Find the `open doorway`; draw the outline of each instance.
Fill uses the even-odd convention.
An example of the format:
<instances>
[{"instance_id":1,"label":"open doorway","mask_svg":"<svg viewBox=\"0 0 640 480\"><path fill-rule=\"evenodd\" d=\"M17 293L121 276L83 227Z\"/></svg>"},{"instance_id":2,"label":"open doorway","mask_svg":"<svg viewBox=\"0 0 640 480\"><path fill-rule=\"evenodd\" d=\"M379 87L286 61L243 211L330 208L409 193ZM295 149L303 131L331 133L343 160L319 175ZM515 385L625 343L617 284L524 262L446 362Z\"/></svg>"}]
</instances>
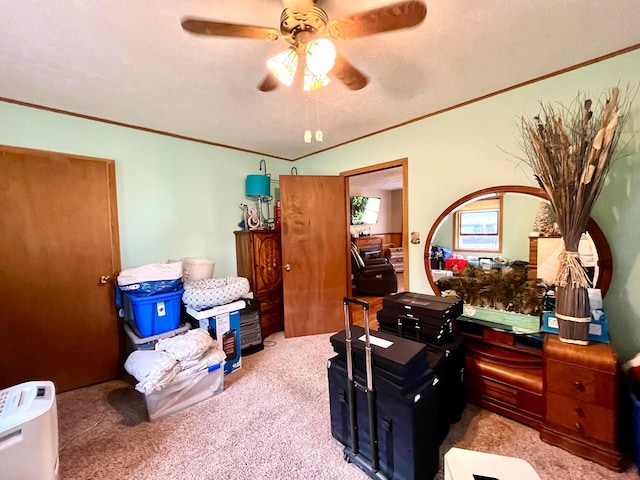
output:
<instances>
[{"instance_id":1,"label":"open doorway","mask_svg":"<svg viewBox=\"0 0 640 480\"><path fill-rule=\"evenodd\" d=\"M347 205L351 205L352 197L377 198L381 199L379 212L375 222L368 223L350 222L349 228L351 233L350 241L360 243L365 247L369 244L375 244L371 249L382 248L381 254L388 258L393 255L393 261L398 278L398 291L409 291L409 269L408 246L409 242L408 223L407 159L405 158L340 173L348 178L347 199Z\"/></svg>"}]
</instances>

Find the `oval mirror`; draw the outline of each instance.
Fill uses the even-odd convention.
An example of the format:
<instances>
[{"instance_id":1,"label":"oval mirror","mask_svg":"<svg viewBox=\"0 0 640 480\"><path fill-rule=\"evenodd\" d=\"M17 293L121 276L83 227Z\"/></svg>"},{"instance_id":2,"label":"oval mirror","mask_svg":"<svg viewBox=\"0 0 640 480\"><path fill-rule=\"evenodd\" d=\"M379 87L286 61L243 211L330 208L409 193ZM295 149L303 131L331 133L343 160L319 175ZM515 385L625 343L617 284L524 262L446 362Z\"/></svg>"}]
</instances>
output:
<instances>
[{"instance_id":1,"label":"oval mirror","mask_svg":"<svg viewBox=\"0 0 640 480\"><path fill-rule=\"evenodd\" d=\"M545 206L547 198L543 190L535 187L507 185L487 188L469 194L455 202L440 215L429 231L425 244L425 268L428 280L435 294L439 295L440 291L436 283L439 278L452 274L470 262L475 265L507 264L518 261L526 265L529 278L540 278L551 283L557 269L557 255L562 248L562 239L552 231L536 232L534 228L539 225L541 208ZM612 274L612 257L608 242L599 226L590 217L580 249L581 258L588 269L596 288L600 288L604 296L610 285ZM494 208L501 212L488 219L480 219L470 214L479 212L474 206L481 205L488 210ZM464 235L454 236L454 229ZM447 254L453 256L446 259ZM463 216L461 212L469 214Z\"/></svg>"}]
</instances>

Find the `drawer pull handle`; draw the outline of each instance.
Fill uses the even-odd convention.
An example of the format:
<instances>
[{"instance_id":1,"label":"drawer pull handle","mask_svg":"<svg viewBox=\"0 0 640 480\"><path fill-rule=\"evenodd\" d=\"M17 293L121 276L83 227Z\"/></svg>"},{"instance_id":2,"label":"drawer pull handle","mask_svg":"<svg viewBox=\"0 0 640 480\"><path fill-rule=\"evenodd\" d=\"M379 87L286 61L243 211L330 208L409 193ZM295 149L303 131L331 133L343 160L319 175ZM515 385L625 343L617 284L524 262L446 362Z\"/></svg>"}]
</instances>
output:
<instances>
[{"instance_id":1,"label":"drawer pull handle","mask_svg":"<svg viewBox=\"0 0 640 480\"><path fill-rule=\"evenodd\" d=\"M585 389L585 387L583 383L579 381L575 381L574 384L577 390L583 392Z\"/></svg>"},{"instance_id":2,"label":"drawer pull handle","mask_svg":"<svg viewBox=\"0 0 640 480\"><path fill-rule=\"evenodd\" d=\"M580 407L575 407L574 412L580 417L584 417L585 415L584 410Z\"/></svg>"},{"instance_id":3,"label":"drawer pull handle","mask_svg":"<svg viewBox=\"0 0 640 480\"><path fill-rule=\"evenodd\" d=\"M583 430L583 426L580 422L576 422L575 426L576 430L582 432Z\"/></svg>"}]
</instances>

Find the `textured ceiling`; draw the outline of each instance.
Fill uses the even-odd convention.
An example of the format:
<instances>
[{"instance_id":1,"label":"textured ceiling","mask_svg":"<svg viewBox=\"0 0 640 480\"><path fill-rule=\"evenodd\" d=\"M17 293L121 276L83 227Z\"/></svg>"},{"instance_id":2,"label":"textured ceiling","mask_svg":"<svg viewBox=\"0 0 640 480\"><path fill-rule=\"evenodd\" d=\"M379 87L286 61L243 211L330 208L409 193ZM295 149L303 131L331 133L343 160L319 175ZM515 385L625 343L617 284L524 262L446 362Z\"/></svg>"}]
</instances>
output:
<instances>
[{"instance_id":1,"label":"textured ceiling","mask_svg":"<svg viewBox=\"0 0 640 480\"><path fill-rule=\"evenodd\" d=\"M367 87L354 92L338 81L310 94L284 87L265 94L256 88L266 73L265 60L287 47L287 42L196 36L184 32L179 21L185 16L279 28L282 0L193 0L86 0L80 1L0 0L0 98L186 137L284 159L296 159L590 60L640 44L640 0L449 0L427 1L428 12L425 21L416 28L337 42L337 50L369 78ZM319 0L332 19L392 3L387 0ZM305 129L322 129L325 141L305 144L302 137Z\"/></svg>"},{"instance_id":2,"label":"textured ceiling","mask_svg":"<svg viewBox=\"0 0 640 480\"><path fill-rule=\"evenodd\" d=\"M363 187L380 190L400 190L403 188L402 167L394 167L386 169L374 171L360 174L349 177L350 186L354 186Z\"/></svg>"}]
</instances>

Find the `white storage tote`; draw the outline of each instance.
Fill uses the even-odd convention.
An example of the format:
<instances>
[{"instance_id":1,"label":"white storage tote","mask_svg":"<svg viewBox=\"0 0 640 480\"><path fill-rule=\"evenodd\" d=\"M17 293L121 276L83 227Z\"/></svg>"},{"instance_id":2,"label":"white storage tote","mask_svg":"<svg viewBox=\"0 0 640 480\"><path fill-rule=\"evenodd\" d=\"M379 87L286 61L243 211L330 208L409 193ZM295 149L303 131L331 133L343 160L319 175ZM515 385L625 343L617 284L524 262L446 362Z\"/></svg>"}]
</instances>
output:
<instances>
[{"instance_id":1,"label":"white storage tote","mask_svg":"<svg viewBox=\"0 0 640 480\"><path fill-rule=\"evenodd\" d=\"M191 374L179 373L172 382L161 390L144 395L148 412L149 420L153 422L223 392L224 362Z\"/></svg>"}]
</instances>

